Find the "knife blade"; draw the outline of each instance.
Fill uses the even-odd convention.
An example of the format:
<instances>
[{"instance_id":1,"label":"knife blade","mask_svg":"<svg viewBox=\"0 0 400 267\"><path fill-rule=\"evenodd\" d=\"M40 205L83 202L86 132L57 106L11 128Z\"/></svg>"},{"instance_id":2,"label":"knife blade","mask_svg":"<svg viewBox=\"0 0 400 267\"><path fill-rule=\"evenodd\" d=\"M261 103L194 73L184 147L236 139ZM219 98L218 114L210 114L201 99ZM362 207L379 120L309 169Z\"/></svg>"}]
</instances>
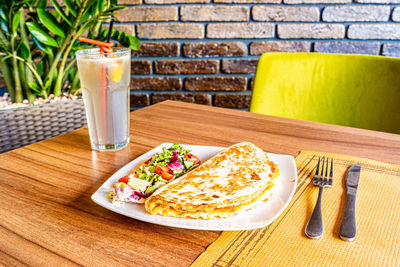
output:
<instances>
[{"instance_id":1,"label":"knife blade","mask_svg":"<svg viewBox=\"0 0 400 267\"><path fill-rule=\"evenodd\" d=\"M356 234L356 226L355 209L357 188L358 188L361 166L360 164L355 164L348 169L346 176L346 202L344 211L339 231L340 239L347 241L354 241Z\"/></svg>"}]
</instances>

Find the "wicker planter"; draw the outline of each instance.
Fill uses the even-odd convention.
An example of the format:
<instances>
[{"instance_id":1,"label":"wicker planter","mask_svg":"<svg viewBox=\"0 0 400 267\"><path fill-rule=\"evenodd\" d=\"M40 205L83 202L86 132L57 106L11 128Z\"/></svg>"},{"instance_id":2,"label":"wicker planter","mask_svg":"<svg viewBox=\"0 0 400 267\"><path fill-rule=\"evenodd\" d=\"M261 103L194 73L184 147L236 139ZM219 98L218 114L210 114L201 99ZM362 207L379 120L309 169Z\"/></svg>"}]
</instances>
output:
<instances>
[{"instance_id":1,"label":"wicker planter","mask_svg":"<svg viewBox=\"0 0 400 267\"><path fill-rule=\"evenodd\" d=\"M82 99L67 101L13 109L5 110L0 110L0 153L1 153L27 145L56 136L82 127L87 124L86 119L83 101Z\"/></svg>"}]
</instances>

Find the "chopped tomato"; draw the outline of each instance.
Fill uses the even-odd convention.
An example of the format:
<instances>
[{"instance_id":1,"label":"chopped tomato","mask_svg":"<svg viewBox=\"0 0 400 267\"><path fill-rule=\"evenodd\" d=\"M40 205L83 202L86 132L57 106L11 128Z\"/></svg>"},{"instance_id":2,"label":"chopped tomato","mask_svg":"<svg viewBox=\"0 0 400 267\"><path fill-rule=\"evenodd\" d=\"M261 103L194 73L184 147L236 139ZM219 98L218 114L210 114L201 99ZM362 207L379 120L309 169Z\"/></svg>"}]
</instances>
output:
<instances>
[{"instance_id":1,"label":"chopped tomato","mask_svg":"<svg viewBox=\"0 0 400 267\"><path fill-rule=\"evenodd\" d=\"M156 167L156 174L157 174L161 175L163 179L168 180L172 179L174 177L174 173L169 167L164 165L158 164Z\"/></svg>"},{"instance_id":2,"label":"chopped tomato","mask_svg":"<svg viewBox=\"0 0 400 267\"><path fill-rule=\"evenodd\" d=\"M162 171L161 175L163 179L168 180L168 181L172 179L174 176L173 172L171 173L167 173L169 172Z\"/></svg>"},{"instance_id":3,"label":"chopped tomato","mask_svg":"<svg viewBox=\"0 0 400 267\"><path fill-rule=\"evenodd\" d=\"M118 180L118 182L122 182L126 184L128 184L129 180L129 176L125 176L121 178Z\"/></svg>"},{"instance_id":4,"label":"chopped tomato","mask_svg":"<svg viewBox=\"0 0 400 267\"><path fill-rule=\"evenodd\" d=\"M161 173L164 169L164 171L168 171L168 167L164 165L158 164L156 167L156 174L162 175L161 174Z\"/></svg>"},{"instance_id":5,"label":"chopped tomato","mask_svg":"<svg viewBox=\"0 0 400 267\"><path fill-rule=\"evenodd\" d=\"M190 153L186 153L184 156L184 157L193 162L194 165L200 165L201 162L198 157Z\"/></svg>"}]
</instances>

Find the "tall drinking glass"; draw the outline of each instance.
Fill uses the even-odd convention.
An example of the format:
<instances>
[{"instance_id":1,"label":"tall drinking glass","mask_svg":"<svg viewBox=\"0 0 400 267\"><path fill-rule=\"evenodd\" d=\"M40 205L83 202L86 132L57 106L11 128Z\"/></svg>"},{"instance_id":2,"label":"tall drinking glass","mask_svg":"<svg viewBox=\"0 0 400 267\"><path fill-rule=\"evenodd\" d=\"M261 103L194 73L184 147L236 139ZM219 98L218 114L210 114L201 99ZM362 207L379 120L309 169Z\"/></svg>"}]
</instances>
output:
<instances>
[{"instance_id":1,"label":"tall drinking glass","mask_svg":"<svg viewBox=\"0 0 400 267\"><path fill-rule=\"evenodd\" d=\"M88 124L92 149L102 151L114 151L126 147L129 142L129 98L131 53L129 48L114 48L112 53L101 54L98 48L92 49L85 49L77 51L76 55L83 96Z\"/></svg>"}]
</instances>

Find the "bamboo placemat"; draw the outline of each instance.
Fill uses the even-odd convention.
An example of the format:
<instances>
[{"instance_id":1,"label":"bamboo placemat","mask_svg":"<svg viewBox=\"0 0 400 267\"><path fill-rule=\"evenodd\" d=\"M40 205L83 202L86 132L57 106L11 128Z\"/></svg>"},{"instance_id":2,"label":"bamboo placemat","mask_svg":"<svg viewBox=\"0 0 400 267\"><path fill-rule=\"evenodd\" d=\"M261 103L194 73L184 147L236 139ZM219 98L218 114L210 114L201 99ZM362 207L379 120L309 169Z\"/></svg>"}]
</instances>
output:
<instances>
[{"instance_id":1,"label":"bamboo placemat","mask_svg":"<svg viewBox=\"0 0 400 267\"><path fill-rule=\"evenodd\" d=\"M267 265L280 266L400 266L400 165L395 165L349 156L307 151L302 151L296 159L296 163L298 171L298 183L296 192L291 202L281 215L269 226L261 229L246 231L223 232L220 237L207 248L196 260L192 266L263 266ZM322 204L324 231L323 236L317 240L311 240L305 236L304 229L315 205L318 194L318 188L313 186L311 182L319 156L334 157L334 172L333 187L324 189ZM353 242L346 242L341 240L338 233L345 202L345 175L348 168L355 163L361 163L362 167L356 203L357 236Z\"/></svg>"}]
</instances>

